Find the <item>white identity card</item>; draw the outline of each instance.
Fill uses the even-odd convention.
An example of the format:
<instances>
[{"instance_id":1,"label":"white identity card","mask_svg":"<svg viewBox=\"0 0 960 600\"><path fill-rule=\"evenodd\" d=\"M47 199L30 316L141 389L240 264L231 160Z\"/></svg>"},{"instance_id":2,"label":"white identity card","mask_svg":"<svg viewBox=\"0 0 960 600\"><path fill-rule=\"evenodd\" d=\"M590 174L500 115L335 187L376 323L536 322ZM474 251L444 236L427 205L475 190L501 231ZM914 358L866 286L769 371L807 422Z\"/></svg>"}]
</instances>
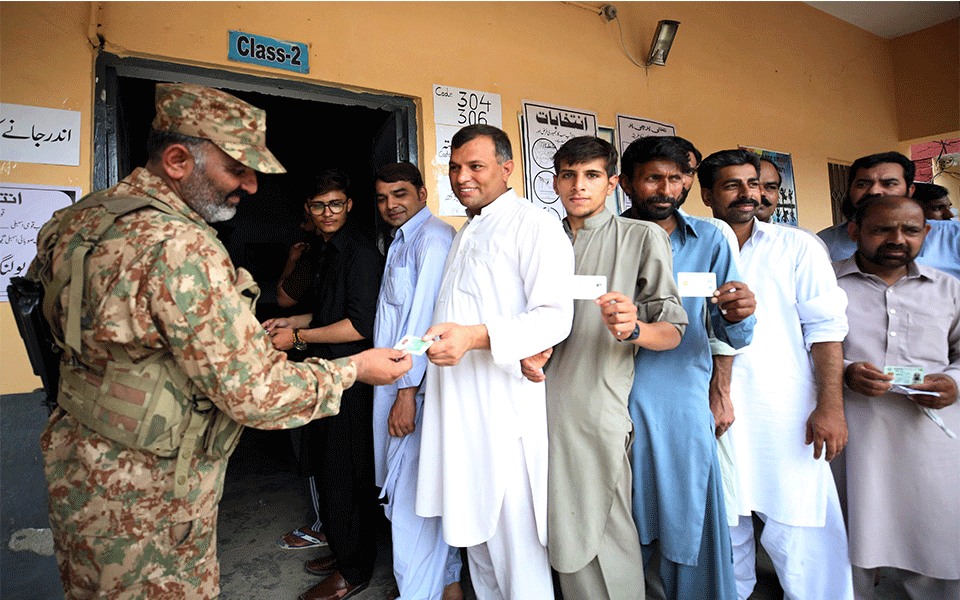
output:
<instances>
[{"instance_id":1,"label":"white identity card","mask_svg":"<svg viewBox=\"0 0 960 600\"><path fill-rule=\"evenodd\" d=\"M590 300L594 300L607 293L607 276L574 275L571 280L572 299Z\"/></svg>"},{"instance_id":2,"label":"white identity card","mask_svg":"<svg viewBox=\"0 0 960 600\"><path fill-rule=\"evenodd\" d=\"M924 377L924 369L919 367L889 366L884 366L883 371L885 375L893 375L893 379L890 383L893 385L910 385L923 383Z\"/></svg>"},{"instance_id":3,"label":"white identity card","mask_svg":"<svg viewBox=\"0 0 960 600\"><path fill-rule=\"evenodd\" d=\"M712 272L681 272L677 274L677 282L680 297L712 297L717 288L716 281L716 274Z\"/></svg>"},{"instance_id":4,"label":"white identity card","mask_svg":"<svg viewBox=\"0 0 960 600\"><path fill-rule=\"evenodd\" d=\"M434 342L434 340L427 341L423 341L420 336L407 334L394 347L394 349L406 351L414 355L422 356Z\"/></svg>"}]
</instances>

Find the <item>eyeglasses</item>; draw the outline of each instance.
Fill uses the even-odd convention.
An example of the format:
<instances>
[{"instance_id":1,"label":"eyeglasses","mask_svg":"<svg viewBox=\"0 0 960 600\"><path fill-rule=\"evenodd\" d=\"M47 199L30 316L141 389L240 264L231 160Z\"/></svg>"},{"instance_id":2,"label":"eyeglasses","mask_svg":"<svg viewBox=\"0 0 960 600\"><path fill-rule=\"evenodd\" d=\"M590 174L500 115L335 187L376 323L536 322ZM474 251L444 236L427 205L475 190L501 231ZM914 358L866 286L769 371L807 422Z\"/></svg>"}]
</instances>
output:
<instances>
[{"instance_id":1,"label":"eyeglasses","mask_svg":"<svg viewBox=\"0 0 960 600\"><path fill-rule=\"evenodd\" d=\"M309 204L308 208L311 213L318 215L322 215L328 208L332 214L337 214L342 213L346 205L346 202L341 200L336 200L328 203L318 202Z\"/></svg>"}]
</instances>

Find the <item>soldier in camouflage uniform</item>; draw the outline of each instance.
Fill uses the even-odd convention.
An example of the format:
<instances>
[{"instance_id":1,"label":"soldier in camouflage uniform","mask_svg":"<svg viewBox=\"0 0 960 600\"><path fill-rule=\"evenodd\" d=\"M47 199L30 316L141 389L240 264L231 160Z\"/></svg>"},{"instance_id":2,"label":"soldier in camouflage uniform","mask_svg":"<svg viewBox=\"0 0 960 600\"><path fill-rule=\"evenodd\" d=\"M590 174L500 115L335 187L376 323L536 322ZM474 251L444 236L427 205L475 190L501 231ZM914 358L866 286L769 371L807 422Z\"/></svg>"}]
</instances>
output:
<instances>
[{"instance_id":1,"label":"soldier in camouflage uniform","mask_svg":"<svg viewBox=\"0 0 960 600\"><path fill-rule=\"evenodd\" d=\"M246 270L236 269L208 222L231 218L241 197L257 190L256 172L283 173L283 168L265 146L265 113L229 94L196 85L158 84L149 162L116 185L54 215L39 233L37 256L29 275L48 285L104 217L102 202L116 198L153 200L153 206L122 214L88 251L85 266L52 300L48 320L65 348L58 403L41 438L56 551L67 599L208 599L219 595L219 573L216 552L217 511L229 454L236 442L218 435L237 423L265 429L292 428L339 411L341 393L356 381L382 385L395 380L412 366L409 357L396 350L376 349L335 361L287 362L285 354L274 349L241 290L253 284ZM126 372L153 363L169 366L170 376L159 393L178 399L187 418L200 414L204 428L196 437L186 433L172 455L115 441L89 427L137 428L125 410L87 410L101 394L134 408L144 403L147 393L124 378Z\"/></svg>"}]
</instances>

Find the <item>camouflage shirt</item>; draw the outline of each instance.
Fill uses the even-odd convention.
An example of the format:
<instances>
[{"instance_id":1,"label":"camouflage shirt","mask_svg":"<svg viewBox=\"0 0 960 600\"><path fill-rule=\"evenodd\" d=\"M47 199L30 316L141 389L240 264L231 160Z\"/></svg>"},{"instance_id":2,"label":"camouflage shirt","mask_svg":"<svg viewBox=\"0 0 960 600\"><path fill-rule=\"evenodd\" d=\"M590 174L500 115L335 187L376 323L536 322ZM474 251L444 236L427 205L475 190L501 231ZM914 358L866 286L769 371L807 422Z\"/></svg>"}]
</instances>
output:
<instances>
[{"instance_id":1,"label":"camouflage shirt","mask_svg":"<svg viewBox=\"0 0 960 600\"><path fill-rule=\"evenodd\" d=\"M290 428L339 411L341 392L355 382L356 366L351 360L288 362L285 354L274 349L263 329L236 288L246 272L236 270L214 231L157 176L141 168L113 187L98 193L108 196L151 196L183 214L186 220L147 208L120 217L88 258L82 333L82 363L93 373L101 374L110 357L107 345L120 343L134 360L161 352L170 352L178 365L217 407L239 423L263 429ZM208 458L199 447L190 461L190 493L184 498L173 498L175 460L128 448L90 430L62 410L55 411L42 437L53 522L73 534L135 536L142 531L196 519L214 510L221 496L227 461ZM52 268L58 269L70 240L96 226L101 208L78 212L54 246ZM55 234L65 211L58 211L39 233L38 247ZM67 286L57 307L62 328L66 327ZM30 270L39 268L36 260Z\"/></svg>"}]
</instances>

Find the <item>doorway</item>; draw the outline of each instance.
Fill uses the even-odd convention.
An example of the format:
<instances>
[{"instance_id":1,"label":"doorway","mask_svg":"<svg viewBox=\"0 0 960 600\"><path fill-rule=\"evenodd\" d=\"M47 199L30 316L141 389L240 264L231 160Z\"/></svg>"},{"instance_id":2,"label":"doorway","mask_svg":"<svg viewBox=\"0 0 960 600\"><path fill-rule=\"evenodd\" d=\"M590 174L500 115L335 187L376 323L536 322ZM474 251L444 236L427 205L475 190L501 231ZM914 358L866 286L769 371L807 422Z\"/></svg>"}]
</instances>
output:
<instances>
[{"instance_id":1,"label":"doorway","mask_svg":"<svg viewBox=\"0 0 960 600\"><path fill-rule=\"evenodd\" d=\"M267 111L267 145L287 170L287 174L258 174L258 192L241 203L234 219L214 225L236 266L248 269L259 284L262 292L257 315L268 319L276 309L276 283L283 268L289 247L309 235L300 227L304 202L303 181L321 169L336 167L344 171L350 179L353 204L350 220L374 240L386 228L375 207L373 176L377 168L386 163L404 160L417 164L417 138L414 101L410 98L355 92L299 81L273 78L100 53L96 65L94 190L109 187L146 162L146 140L154 114L154 92L157 81L194 83L221 89Z\"/></svg>"}]
</instances>

